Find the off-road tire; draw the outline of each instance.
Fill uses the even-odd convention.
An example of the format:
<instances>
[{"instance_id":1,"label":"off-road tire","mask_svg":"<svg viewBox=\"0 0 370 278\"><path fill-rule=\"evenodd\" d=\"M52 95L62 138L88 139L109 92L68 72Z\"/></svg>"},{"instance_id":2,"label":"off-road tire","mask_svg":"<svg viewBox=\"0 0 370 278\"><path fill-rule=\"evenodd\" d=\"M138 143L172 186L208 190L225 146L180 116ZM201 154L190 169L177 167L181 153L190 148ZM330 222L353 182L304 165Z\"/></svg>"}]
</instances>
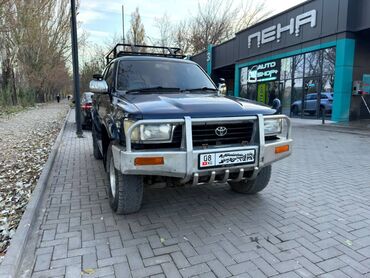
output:
<instances>
[{"instance_id":1,"label":"off-road tire","mask_svg":"<svg viewBox=\"0 0 370 278\"><path fill-rule=\"evenodd\" d=\"M229 184L232 190L239 193L248 194L255 194L261 191L268 185L271 175L271 169L272 169L271 165L270 165L261 169L257 176L254 180L243 180L239 182L234 182L230 181Z\"/></svg>"},{"instance_id":2,"label":"off-road tire","mask_svg":"<svg viewBox=\"0 0 370 278\"><path fill-rule=\"evenodd\" d=\"M112 209L117 214L130 214L138 211L141 207L144 187L143 182L143 177L135 175L124 175L118 170L114 167L113 162L112 145L109 145L107 152L107 164L106 166L108 178L108 192L109 202ZM113 173L115 177L115 193L112 192L111 180L111 173Z\"/></svg>"},{"instance_id":3,"label":"off-road tire","mask_svg":"<svg viewBox=\"0 0 370 278\"><path fill-rule=\"evenodd\" d=\"M100 159L104 158L103 157L99 149L97 141L97 137L96 130L94 124L92 124L92 133L93 149L93 154L95 158L100 160Z\"/></svg>"}]
</instances>

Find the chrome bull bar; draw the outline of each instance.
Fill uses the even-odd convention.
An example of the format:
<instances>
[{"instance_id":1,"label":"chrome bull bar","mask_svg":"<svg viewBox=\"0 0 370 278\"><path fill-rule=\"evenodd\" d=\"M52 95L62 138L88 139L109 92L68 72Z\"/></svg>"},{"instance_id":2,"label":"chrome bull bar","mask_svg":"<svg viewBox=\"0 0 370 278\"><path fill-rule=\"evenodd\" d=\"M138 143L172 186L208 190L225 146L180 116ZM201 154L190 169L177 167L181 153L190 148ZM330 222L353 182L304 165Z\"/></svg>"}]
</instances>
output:
<instances>
[{"instance_id":1,"label":"chrome bull bar","mask_svg":"<svg viewBox=\"0 0 370 278\"><path fill-rule=\"evenodd\" d=\"M230 172L227 168L227 170L225 170L224 175L222 179L218 180L215 179L216 175L216 171L212 171L209 180L206 182L199 182L199 173L195 173L194 172L192 185L199 185L217 183L225 183L229 181L234 181L236 182L245 179L243 176L244 176L244 172L245 172L243 168L240 168L237 176L235 179L231 179L229 178ZM258 167L255 167L255 173L257 169L257 173L258 171Z\"/></svg>"},{"instance_id":2,"label":"chrome bull bar","mask_svg":"<svg viewBox=\"0 0 370 278\"><path fill-rule=\"evenodd\" d=\"M194 168L192 164L193 160L193 152L192 127L193 123L209 123L220 122L220 124L226 122L249 121L256 121L255 128L257 132L256 141L258 148L257 167L252 168L253 172L252 176L249 178L254 178L258 173L264 164L264 151L265 145L264 122L265 119L281 119L286 122L287 126L286 135L286 140L291 139L291 123L289 118L284 115L275 115L263 116L261 113L256 116L228 117L216 118L193 118L186 116L181 119L171 119L139 120L132 124L125 134L126 152L133 153L132 146L131 135L134 129L144 124L179 124L183 125L182 143L183 141L185 143L184 148L186 152L186 174L181 182L186 183L193 179L193 185L200 184L217 182L238 181L242 180L246 169L240 168L236 179L230 179L230 170L224 170L223 177L221 180L215 180L216 176L216 171L210 170L210 177L208 181L199 183L199 173L193 172Z\"/></svg>"}]
</instances>

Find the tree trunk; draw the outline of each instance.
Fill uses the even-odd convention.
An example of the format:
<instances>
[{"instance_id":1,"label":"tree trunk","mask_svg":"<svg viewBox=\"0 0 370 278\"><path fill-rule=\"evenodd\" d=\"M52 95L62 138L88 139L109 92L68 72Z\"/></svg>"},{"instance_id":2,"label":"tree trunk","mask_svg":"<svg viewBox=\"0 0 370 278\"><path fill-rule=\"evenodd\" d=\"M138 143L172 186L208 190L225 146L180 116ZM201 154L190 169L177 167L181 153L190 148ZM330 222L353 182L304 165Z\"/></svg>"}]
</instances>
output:
<instances>
[{"instance_id":1,"label":"tree trunk","mask_svg":"<svg viewBox=\"0 0 370 278\"><path fill-rule=\"evenodd\" d=\"M11 92L12 98L12 103L13 105L17 105L18 103L16 87L15 80L15 75L14 70L15 69L11 68L11 77L12 87L11 91L13 92Z\"/></svg>"},{"instance_id":2,"label":"tree trunk","mask_svg":"<svg viewBox=\"0 0 370 278\"><path fill-rule=\"evenodd\" d=\"M9 71L10 66L10 62L8 58L5 58L2 63L2 76L3 80L2 85L2 89L5 90L7 89L9 84L10 78L10 69Z\"/></svg>"}]
</instances>

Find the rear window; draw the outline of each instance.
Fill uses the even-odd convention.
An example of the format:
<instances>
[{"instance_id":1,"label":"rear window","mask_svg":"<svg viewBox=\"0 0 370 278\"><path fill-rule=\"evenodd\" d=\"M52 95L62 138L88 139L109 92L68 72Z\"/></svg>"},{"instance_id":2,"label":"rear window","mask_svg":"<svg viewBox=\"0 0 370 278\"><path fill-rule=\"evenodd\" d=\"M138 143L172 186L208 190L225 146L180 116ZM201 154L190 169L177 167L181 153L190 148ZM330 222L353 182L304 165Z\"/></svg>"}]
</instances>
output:
<instances>
[{"instance_id":1,"label":"rear window","mask_svg":"<svg viewBox=\"0 0 370 278\"><path fill-rule=\"evenodd\" d=\"M83 97L84 101L88 102L92 102L92 100L93 94L84 94Z\"/></svg>"}]
</instances>

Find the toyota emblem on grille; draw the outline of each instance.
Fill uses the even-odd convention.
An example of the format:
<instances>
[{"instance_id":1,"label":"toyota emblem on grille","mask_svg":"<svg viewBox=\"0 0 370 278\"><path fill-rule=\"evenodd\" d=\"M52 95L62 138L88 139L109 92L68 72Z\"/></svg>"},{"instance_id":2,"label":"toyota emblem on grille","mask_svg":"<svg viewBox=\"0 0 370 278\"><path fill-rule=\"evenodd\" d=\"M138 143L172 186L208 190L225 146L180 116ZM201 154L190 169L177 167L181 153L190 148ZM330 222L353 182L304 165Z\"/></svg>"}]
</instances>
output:
<instances>
[{"instance_id":1,"label":"toyota emblem on grille","mask_svg":"<svg viewBox=\"0 0 370 278\"><path fill-rule=\"evenodd\" d=\"M226 135L227 133L227 128L222 126L219 127L218 126L215 130L215 133L216 135L221 137Z\"/></svg>"}]
</instances>

